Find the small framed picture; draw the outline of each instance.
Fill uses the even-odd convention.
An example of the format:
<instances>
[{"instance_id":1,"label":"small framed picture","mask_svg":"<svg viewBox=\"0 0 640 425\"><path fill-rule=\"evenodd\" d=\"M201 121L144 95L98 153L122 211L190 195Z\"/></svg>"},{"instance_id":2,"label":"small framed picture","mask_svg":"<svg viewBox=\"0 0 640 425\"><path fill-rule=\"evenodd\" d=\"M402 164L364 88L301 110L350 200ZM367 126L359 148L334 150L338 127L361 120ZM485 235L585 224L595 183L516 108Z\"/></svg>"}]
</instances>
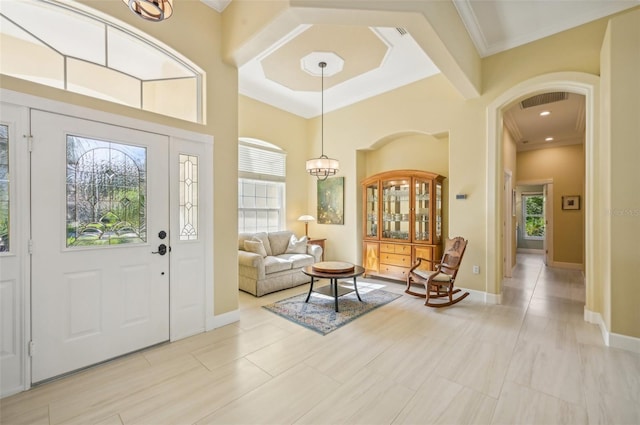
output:
<instances>
[{"instance_id":1,"label":"small framed picture","mask_svg":"<svg viewBox=\"0 0 640 425\"><path fill-rule=\"evenodd\" d=\"M580 210L580 196L578 195L573 195L571 196L562 196L562 209L565 210Z\"/></svg>"}]
</instances>

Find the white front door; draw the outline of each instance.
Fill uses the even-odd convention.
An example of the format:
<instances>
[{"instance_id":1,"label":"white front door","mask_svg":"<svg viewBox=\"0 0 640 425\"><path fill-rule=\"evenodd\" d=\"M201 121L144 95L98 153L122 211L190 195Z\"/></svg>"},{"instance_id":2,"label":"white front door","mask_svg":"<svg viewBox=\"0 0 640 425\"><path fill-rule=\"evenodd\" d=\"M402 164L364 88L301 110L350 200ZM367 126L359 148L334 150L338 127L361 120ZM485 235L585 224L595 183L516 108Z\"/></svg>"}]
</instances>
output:
<instances>
[{"instance_id":1,"label":"white front door","mask_svg":"<svg viewBox=\"0 0 640 425\"><path fill-rule=\"evenodd\" d=\"M27 176L24 165L27 154L26 140L23 136L26 132L25 118L26 108L0 103L0 324L0 397L24 390L25 361L24 354L25 314L24 307L26 294L24 289L25 273L28 266L25 260L26 242L25 235L29 217L24 214L27 199L24 195L28 190Z\"/></svg>"},{"instance_id":2,"label":"white front door","mask_svg":"<svg viewBox=\"0 0 640 425\"><path fill-rule=\"evenodd\" d=\"M33 145L31 168L32 204L32 382L38 382L161 342L169 340L169 185L168 158L169 140L167 136L35 110L31 114ZM167 247L166 255L159 255L161 243Z\"/></svg>"}]
</instances>

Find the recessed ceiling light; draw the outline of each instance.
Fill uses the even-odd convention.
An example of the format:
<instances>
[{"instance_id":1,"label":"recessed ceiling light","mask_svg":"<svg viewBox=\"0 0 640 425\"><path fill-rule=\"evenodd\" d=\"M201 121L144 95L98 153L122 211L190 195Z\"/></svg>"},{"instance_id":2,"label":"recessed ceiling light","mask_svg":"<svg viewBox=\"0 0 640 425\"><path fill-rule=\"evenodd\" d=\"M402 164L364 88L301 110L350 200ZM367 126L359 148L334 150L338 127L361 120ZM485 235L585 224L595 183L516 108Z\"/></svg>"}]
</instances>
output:
<instances>
[{"instance_id":1,"label":"recessed ceiling light","mask_svg":"<svg viewBox=\"0 0 640 425\"><path fill-rule=\"evenodd\" d=\"M550 115L551 112L549 111L543 111L538 115L542 116L546 116Z\"/></svg>"},{"instance_id":2,"label":"recessed ceiling light","mask_svg":"<svg viewBox=\"0 0 640 425\"><path fill-rule=\"evenodd\" d=\"M548 137L544 139L546 140L545 141L549 142L554 140L554 138L552 137Z\"/></svg>"}]
</instances>

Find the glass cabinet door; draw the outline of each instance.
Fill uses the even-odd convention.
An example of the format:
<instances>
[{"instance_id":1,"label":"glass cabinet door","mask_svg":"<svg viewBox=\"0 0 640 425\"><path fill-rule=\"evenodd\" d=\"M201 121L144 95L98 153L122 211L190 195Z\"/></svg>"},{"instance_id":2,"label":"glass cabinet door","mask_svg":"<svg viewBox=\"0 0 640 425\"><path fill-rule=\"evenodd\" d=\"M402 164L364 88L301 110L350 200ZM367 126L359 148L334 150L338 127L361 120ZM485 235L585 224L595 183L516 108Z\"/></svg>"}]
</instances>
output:
<instances>
[{"instance_id":1,"label":"glass cabinet door","mask_svg":"<svg viewBox=\"0 0 640 425\"><path fill-rule=\"evenodd\" d=\"M435 184L435 235L435 239L433 243L438 244L442 241L442 206L443 202L442 197L442 183L438 181Z\"/></svg>"},{"instance_id":2,"label":"glass cabinet door","mask_svg":"<svg viewBox=\"0 0 640 425\"><path fill-rule=\"evenodd\" d=\"M365 191L365 232L365 238L378 238L378 217L379 213L378 204L378 183L376 182L366 186Z\"/></svg>"},{"instance_id":3,"label":"glass cabinet door","mask_svg":"<svg viewBox=\"0 0 640 425\"><path fill-rule=\"evenodd\" d=\"M382 188L382 217L383 227L382 238L387 239L406 240L410 239L410 180L390 180L388 181L383 181Z\"/></svg>"},{"instance_id":4,"label":"glass cabinet door","mask_svg":"<svg viewBox=\"0 0 640 425\"><path fill-rule=\"evenodd\" d=\"M430 241L430 219L431 181L427 180L415 179L414 194L414 241Z\"/></svg>"}]
</instances>

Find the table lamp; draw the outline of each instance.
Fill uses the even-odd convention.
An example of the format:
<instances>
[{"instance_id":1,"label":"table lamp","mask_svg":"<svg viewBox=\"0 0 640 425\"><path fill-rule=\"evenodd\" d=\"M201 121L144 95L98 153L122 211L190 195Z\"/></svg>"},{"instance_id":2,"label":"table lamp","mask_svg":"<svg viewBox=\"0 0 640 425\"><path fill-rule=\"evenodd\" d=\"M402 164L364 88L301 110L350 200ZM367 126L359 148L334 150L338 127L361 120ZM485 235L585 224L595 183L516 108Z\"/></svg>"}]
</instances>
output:
<instances>
[{"instance_id":1,"label":"table lamp","mask_svg":"<svg viewBox=\"0 0 640 425\"><path fill-rule=\"evenodd\" d=\"M315 218L313 216L309 215L303 215L298 218L298 221L302 221L305 222L305 235L308 239L308 223L312 221L315 221Z\"/></svg>"}]
</instances>

